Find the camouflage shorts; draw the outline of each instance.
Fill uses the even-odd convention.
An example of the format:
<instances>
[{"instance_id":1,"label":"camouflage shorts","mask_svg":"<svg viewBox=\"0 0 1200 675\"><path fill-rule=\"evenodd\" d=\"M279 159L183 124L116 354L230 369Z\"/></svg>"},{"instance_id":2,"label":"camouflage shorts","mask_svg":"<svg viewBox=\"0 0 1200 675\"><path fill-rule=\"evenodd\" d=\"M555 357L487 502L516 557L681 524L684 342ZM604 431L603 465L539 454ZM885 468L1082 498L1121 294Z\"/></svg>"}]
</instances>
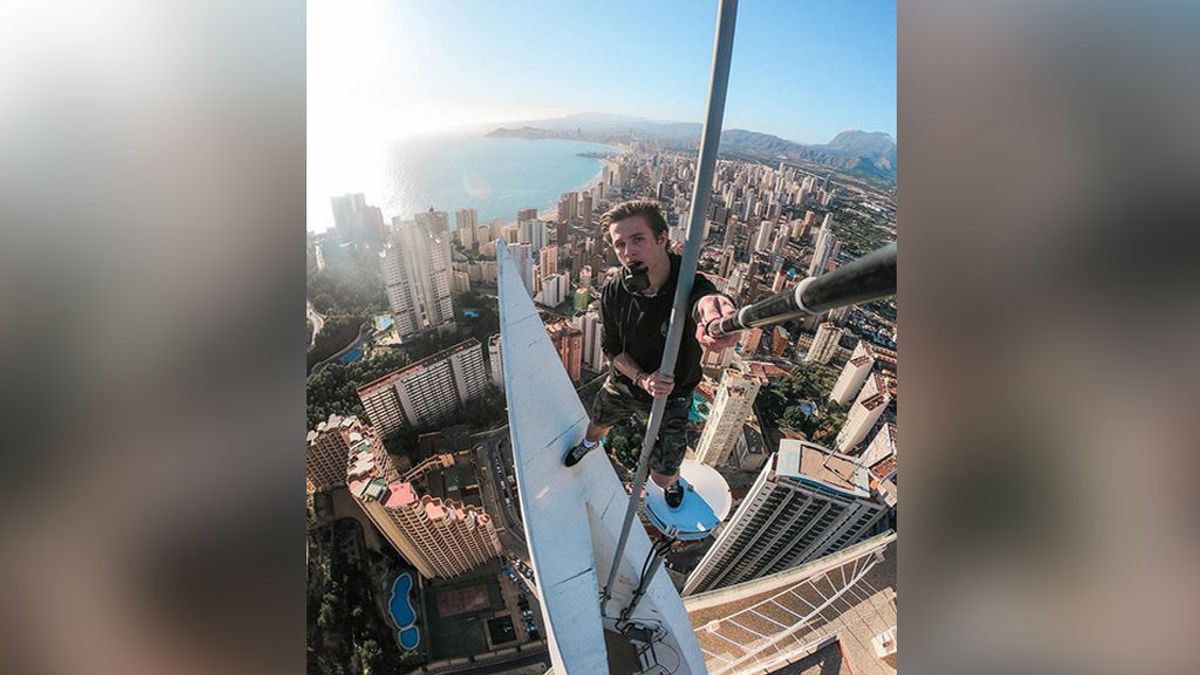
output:
<instances>
[{"instance_id":1,"label":"camouflage shorts","mask_svg":"<svg viewBox=\"0 0 1200 675\"><path fill-rule=\"evenodd\" d=\"M681 396L673 395L667 399L663 421L650 458L650 468L659 473L668 475L677 474L686 450L686 429L691 402L691 393ZM627 385L615 381L610 376L597 392L592 402L592 422L598 426L611 427L627 420L630 415L637 414L644 422L650 413L652 401L635 397Z\"/></svg>"}]
</instances>

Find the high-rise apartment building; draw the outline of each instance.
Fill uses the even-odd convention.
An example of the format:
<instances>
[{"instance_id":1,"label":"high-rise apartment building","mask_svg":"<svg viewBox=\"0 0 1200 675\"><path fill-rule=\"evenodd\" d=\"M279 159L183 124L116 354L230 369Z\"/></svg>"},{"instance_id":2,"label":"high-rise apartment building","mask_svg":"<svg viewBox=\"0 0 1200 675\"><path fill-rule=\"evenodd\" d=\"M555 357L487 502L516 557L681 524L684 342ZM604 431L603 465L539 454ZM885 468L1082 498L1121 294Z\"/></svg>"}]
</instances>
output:
<instances>
[{"instance_id":1,"label":"high-rise apartment building","mask_svg":"<svg viewBox=\"0 0 1200 675\"><path fill-rule=\"evenodd\" d=\"M531 245L533 252L538 252L546 245L547 235L547 223L534 219L532 220L524 220L518 222L517 238L517 243L527 244Z\"/></svg>"},{"instance_id":2,"label":"high-rise apartment building","mask_svg":"<svg viewBox=\"0 0 1200 675\"><path fill-rule=\"evenodd\" d=\"M590 230L593 224L593 200L590 191L583 191L580 196L580 204L579 215L582 221L583 228Z\"/></svg>"},{"instance_id":3,"label":"high-rise apartment building","mask_svg":"<svg viewBox=\"0 0 1200 675\"><path fill-rule=\"evenodd\" d=\"M783 289L789 279L787 272L782 267L776 271L772 286L772 293L778 293Z\"/></svg>"},{"instance_id":4,"label":"high-rise apartment building","mask_svg":"<svg viewBox=\"0 0 1200 675\"><path fill-rule=\"evenodd\" d=\"M453 295L460 295L469 292L471 288L469 273L465 272L455 271L453 274L451 291Z\"/></svg>"},{"instance_id":5,"label":"high-rise apartment building","mask_svg":"<svg viewBox=\"0 0 1200 675\"><path fill-rule=\"evenodd\" d=\"M895 380L891 376L878 372L871 372L856 399L847 414L847 418L835 441L837 451L849 454L868 434L895 396L894 390Z\"/></svg>"},{"instance_id":6,"label":"high-rise apartment building","mask_svg":"<svg viewBox=\"0 0 1200 675\"><path fill-rule=\"evenodd\" d=\"M413 334L423 327L416 287L412 281L409 260L412 254L406 251L404 246L389 243L380 254L380 266L390 309L394 319L396 330L401 337Z\"/></svg>"},{"instance_id":7,"label":"high-rise apartment building","mask_svg":"<svg viewBox=\"0 0 1200 675\"><path fill-rule=\"evenodd\" d=\"M478 226L478 217L477 210L472 208L456 210L455 219L456 229L460 231L466 229L474 231Z\"/></svg>"},{"instance_id":8,"label":"high-rise apartment building","mask_svg":"<svg viewBox=\"0 0 1200 675\"><path fill-rule=\"evenodd\" d=\"M362 445L352 457L346 478L349 490L363 511L401 556L425 578L447 578L459 575L499 556L501 549L494 523L481 508L461 504L454 500L418 494L413 482L425 471L449 468L454 462L452 455L441 455L421 464L402 478L388 476L379 466L380 454L373 449Z\"/></svg>"},{"instance_id":9,"label":"high-rise apartment building","mask_svg":"<svg viewBox=\"0 0 1200 675\"><path fill-rule=\"evenodd\" d=\"M505 389L504 381L502 351L501 350L501 334L498 333L491 336L489 340L488 353L491 377L492 383L502 391Z\"/></svg>"},{"instance_id":10,"label":"high-rise apartment building","mask_svg":"<svg viewBox=\"0 0 1200 675\"><path fill-rule=\"evenodd\" d=\"M895 457L897 448L897 426L891 422L887 422L880 427L871 441L866 447L856 463L866 468L873 469L882 462L890 458Z\"/></svg>"},{"instance_id":11,"label":"high-rise apartment building","mask_svg":"<svg viewBox=\"0 0 1200 675\"><path fill-rule=\"evenodd\" d=\"M381 246L387 237L382 212L378 207L371 206L366 203L364 194L354 193L331 198L331 204L334 217L333 235L339 244L363 244L375 249Z\"/></svg>"},{"instance_id":12,"label":"high-rise apartment building","mask_svg":"<svg viewBox=\"0 0 1200 675\"><path fill-rule=\"evenodd\" d=\"M842 458L831 457L828 450L804 441L784 439L777 452L765 464L754 484L729 521L722 525L716 540L686 581L682 594L689 595L727 586L785 570L843 549L869 537L888 510L887 506L871 496L868 471Z\"/></svg>"},{"instance_id":13,"label":"high-rise apartment building","mask_svg":"<svg viewBox=\"0 0 1200 675\"><path fill-rule=\"evenodd\" d=\"M431 234L436 236L449 231L449 216L448 212L442 211L436 211L431 207L427 212L419 212L414 215L414 220L418 226Z\"/></svg>"},{"instance_id":14,"label":"high-rise apartment building","mask_svg":"<svg viewBox=\"0 0 1200 675\"><path fill-rule=\"evenodd\" d=\"M425 427L442 419L485 391L488 379L484 366L482 348L478 340L472 338L425 358L364 385L356 391L373 426L386 436L404 427Z\"/></svg>"},{"instance_id":15,"label":"high-rise apartment building","mask_svg":"<svg viewBox=\"0 0 1200 675\"><path fill-rule=\"evenodd\" d=\"M777 357L782 357L786 352L787 348L791 341L791 336L789 332L781 326L775 326L772 332L771 353Z\"/></svg>"},{"instance_id":16,"label":"high-rise apartment building","mask_svg":"<svg viewBox=\"0 0 1200 675\"><path fill-rule=\"evenodd\" d=\"M830 399L844 407L849 405L858 395L869 374L877 363L894 371L896 361L895 352L860 340L851 355L831 390Z\"/></svg>"},{"instance_id":17,"label":"high-rise apartment building","mask_svg":"<svg viewBox=\"0 0 1200 675\"><path fill-rule=\"evenodd\" d=\"M568 299L568 294L570 290L570 281L568 273L560 273L541 277L541 288L540 293L534 300L547 307L556 307Z\"/></svg>"},{"instance_id":18,"label":"high-rise apartment building","mask_svg":"<svg viewBox=\"0 0 1200 675\"><path fill-rule=\"evenodd\" d=\"M829 260L833 258L836 239L832 233L831 222L831 214L827 213L820 229L817 234L812 257L808 270L808 276L818 276L824 273Z\"/></svg>"},{"instance_id":19,"label":"high-rise apartment building","mask_svg":"<svg viewBox=\"0 0 1200 675\"><path fill-rule=\"evenodd\" d=\"M577 217L578 209L578 193L574 192L561 193L557 208L557 221L561 223L569 222Z\"/></svg>"},{"instance_id":20,"label":"high-rise apartment building","mask_svg":"<svg viewBox=\"0 0 1200 675\"><path fill-rule=\"evenodd\" d=\"M753 404L762 383L757 376L737 368L725 368L712 409L696 448L696 460L715 467L723 466L741 435L747 417L751 414Z\"/></svg>"},{"instance_id":21,"label":"high-rise apartment building","mask_svg":"<svg viewBox=\"0 0 1200 675\"><path fill-rule=\"evenodd\" d=\"M451 324L454 320L452 296L453 275L450 246L448 242L427 233L423 228L397 218L394 222L395 232L394 241L380 253L380 264L389 301L399 334L404 337L423 329Z\"/></svg>"},{"instance_id":22,"label":"high-rise apartment building","mask_svg":"<svg viewBox=\"0 0 1200 675\"><path fill-rule=\"evenodd\" d=\"M352 452L359 446L374 448L381 454L380 468L383 473L396 477L396 470L373 429L365 425L355 416L344 417L332 413L328 419L321 422L307 434L306 477L309 492L322 492L346 485L346 474Z\"/></svg>"},{"instance_id":23,"label":"high-rise apartment building","mask_svg":"<svg viewBox=\"0 0 1200 675\"><path fill-rule=\"evenodd\" d=\"M756 235L754 249L757 252L767 252L770 248L770 240L773 228L771 222L764 220L759 224Z\"/></svg>"},{"instance_id":24,"label":"high-rise apartment building","mask_svg":"<svg viewBox=\"0 0 1200 675\"><path fill-rule=\"evenodd\" d=\"M517 221L535 220L538 216L537 208L525 208L517 211Z\"/></svg>"},{"instance_id":25,"label":"high-rise apartment building","mask_svg":"<svg viewBox=\"0 0 1200 675\"><path fill-rule=\"evenodd\" d=\"M581 362L583 367L594 373L601 373L607 366L606 358L602 348L602 324L596 311L591 311L575 317L574 324L582 333L582 353Z\"/></svg>"},{"instance_id":26,"label":"high-rise apartment building","mask_svg":"<svg viewBox=\"0 0 1200 675\"><path fill-rule=\"evenodd\" d=\"M838 345L843 331L831 322L823 322L819 326L806 356L806 361L824 364L828 364L838 350Z\"/></svg>"},{"instance_id":27,"label":"high-rise apartment building","mask_svg":"<svg viewBox=\"0 0 1200 675\"><path fill-rule=\"evenodd\" d=\"M583 350L583 332L565 318L546 325L546 330L572 382L580 381Z\"/></svg>"},{"instance_id":28,"label":"high-rise apartment building","mask_svg":"<svg viewBox=\"0 0 1200 675\"><path fill-rule=\"evenodd\" d=\"M546 276L553 275L558 273L558 246L544 246L539 253L539 270L541 275Z\"/></svg>"},{"instance_id":29,"label":"high-rise apartment building","mask_svg":"<svg viewBox=\"0 0 1200 675\"><path fill-rule=\"evenodd\" d=\"M509 244L509 253L517 269L517 271L531 297L535 295L535 285L534 265L532 257L532 248L530 244L526 243L520 244Z\"/></svg>"}]
</instances>

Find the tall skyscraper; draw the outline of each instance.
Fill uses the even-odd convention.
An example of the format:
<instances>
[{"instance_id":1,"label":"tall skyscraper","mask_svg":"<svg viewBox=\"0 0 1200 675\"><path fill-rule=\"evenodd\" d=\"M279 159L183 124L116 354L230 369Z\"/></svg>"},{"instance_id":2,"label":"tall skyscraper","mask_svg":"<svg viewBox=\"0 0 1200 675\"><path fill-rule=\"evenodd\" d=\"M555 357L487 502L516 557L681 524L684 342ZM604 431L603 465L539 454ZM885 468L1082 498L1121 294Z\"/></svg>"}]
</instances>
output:
<instances>
[{"instance_id":1,"label":"tall skyscraper","mask_svg":"<svg viewBox=\"0 0 1200 675\"><path fill-rule=\"evenodd\" d=\"M482 348L478 340L472 338L434 354L364 385L356 391L373 426L386 436L404 427L425 427L442 419L485 391L488 379L484 367Z\"/></svg>"},{"instance_id":2,"label":"tall skyscraper","mask_svg":"<svg viewBox=\"0 0 1200 675\"><path fill-rule=\"evenodd\" d=\"M767 252L770 248L770 239L772 232L772 222L764 220L759 224L755 240L754 250L758 252Z\"/></svg>"},{"instance_id":3,"label":"tall skyscraper","mask_svg":"<svg viewBox=\"0 0 1200 675\"><path fill-rule=\"evenodd\" d=\"M580 196L580 216L584 228L590 230L593 224L593 201L590 191L583 191Z\"/></svg>"},{"instance_id":4,"label":"tall skyscraper","mask_svg":"<svg viewBox=\"0 0 1200 675\"><path fill-rule=\"evenodd\" d=\"M826 214L823 224L817 234L812 257L808 270L808 276L818 276L824 273L828 262L835 254L834 249L836 238L832 235L831 222L831 214Z\"/></svg>"},{"instance_id":5,"label":"tall skyscraper","mask_svg":"<svg viewBox=\"0 0 1200 675\"><path fill-rule=\"evenodd\" d=\"M844 407L854 401L876 363L881 361L885 364L890 364L894 368L895 360L894 353L861 340L856 346L831 390L830 399Z\"/></svg>"},{"instance_id":6,"label":"tall skyscraper","mask_svg":"<svg viewBox=\"0 0 1200 675\"><path fill-rule=\"evenodd\" d=\"M557 208L557 222L564 223L568 222L577 217L578 201L578 194L574 192L561 193Z\"/></svg>"},{"instance_id":7,"label":"tall skyscraper","mask_svg":"<svg viewBox=\"0 0 1200 675\"><path fill-rule=\"evenodd\" d=\"M581 332L583 341L581 362L583 367L594 373L602 373L607 366L606 358L603 352L601 339L602 331L602 324L596 311L591 311L575 317L574 324Z\"/></svg>"},{"instance_id":8,"label":"tall skyscraper","mask_svg":"<svg viewBox=\"0 0 1200 675\"><path fill-rule=\"evenodd\" d=\"M394 318L396 331L403 337L410 335L421 329L423 323L416 292L416 288L412 282L408 259L410 256L402 245L388 244L380 254L380 265L390 309Z\"/></svg>"},{"instance_id":9,"label":"tall skyscraper","mask_svg":"<svg viewBox=\"0 0 1200 675\"><path fill-rule=\"evenodd\" d=\"M413 482L429 471L449 468L454 465L453 455L438 455L419 465L402 478L389 478L379 466L382 457L375 448L362 447L353 457L347 473L347 482L350 493L383 536L407 562L426 578L447 578L459 575L499 556L501 549L493 520L480 508L462 504L454 500L418 494Z\"/></svg>"},{"instance_id":10,"label":"tall skyscraper","mask_svg":"<svg viewBox=\"0 0 1200 675\"><path fill-rule=\"evenodd\" d=\"M334 219L334 232L339 243L347 243L358 241L362 235L362 212L366 209L365 194L355 193L330 198Z\"/></svg>"},{"instance_id":11,"label":"tall skyscraper","mask_svg":"<svg viewBox=\"0 0 1200 675\"><path fill-rule=\"evenodd\" d=\"M534 266L532 258L532 248L530 244L525 243L521 244L509 244L509 253L517 268L518 274L524 283L531 297L535 295L535 287Z\"/></svg>"},{"instance_id":12,"label":"tall skyscraper","mask_svg":"<svg viewBox=\"0 0 1200 675\"><path fill-rule=\"evenodd\" d=\"M696 448L696 460L717 467L725 463L740 437L747 418L751 413L753 404L762 383L758 377L734 367L724 370L712 409Z\"/></svg>"},{"instance_id":13,"label":"tall skyscraper","mask_svg":"<svg viewBox=\"0 0 1200 675\"><path fill-rule=\"evenodd\" d=\"M470 249L474 245L476 229L472 227L458 228L455 233L457 236L461 245L466 249Z\"/></svg>"},{"instance_id":14,"label":"tall skyscraper","mask_svg":"<svg viewBox=\"0 0 1200 675\"><path fill-rule=\"evenodd\" d=\"M836 448L840 452L848 454L864 439L884 412L894 397L894 379L890 376L874 371L867 379L854 403L847 414L847 418L835 441Z\"/></svg>"},{"instance_id":15,"label":"tall skyscraper","mask_svg":"<svg viewBox=\"0 0 1200 675\"><path fill-rule=\"evenodd\" d=\"M539 253L539 259L540 273L544 276L553 275L558 273L558 246L544 246Z\"/></svg>"},{"instance_id":16,"label":"tall skyscraper","mask_svg":"<svg viewBox=\"0 0 1200 675\"><path fill-rule=\"evenodd\" d=\"M431 235L413 223L394 219L395 239L381 254L381 267L390 307L396 321L397 330L402 338L422 329L452 324L454 320L452 297L453 270L449 243Z\"/></svg>"},{"instance_id":17,"label":"tall skyscraper","mask_svg":"<svg viewBox=\"0 0 1200 675\"><path fill-rule=\"evenodd\" d=\"M568 294L570 290L570 284L569 275L565 273L560 273L540 277L542 282L540 293L534 300L547 307L556 307L569 298Z\"/></svg>"},{"instance_id":18,"label":"tall skyscraper","mask_svg":"<svg viewBox=\"0 0 1200 675\"><path fill-rule=\"evenodd\" d=\"M887 422L881 426L863 452L860 459L856 464L872 469L882 462L896 455L897 441L897 429L895 423Z\"/></svg>"},{"instance_id":19,"label":"tall skyscraper","mask_svg":"<svg viewBox=\"0 0 1200 675\"><path fill-rule=\"evenodd\" d=\"M517 222L528 220L536 220L538 216L537 208L525 208L517 211Z\"/></svg>"},{"instance_id":20,"label":"tall skyscraper","mask_svg":"<svg viewBox=\"0 0 1200 675\"><path fill-rule=\"evenodd\" d=\"M689 595L731 585L788 569L845 548L869 537L889 508L871 496L868 471L841 458L830 457L827 450L808 442L786 439L780 442L780 450L766 462L756 481L730 520L721 527L716 540L686 581L682 594Z\"/></svg>"},{"instance_id":21,"label":"tall skyscraper","mask_svg":"<svg viewBox=\"0 0 1200 675\"><path fill-rule=\"evenodd\" d=\"M815 336L806 356L806 361L827 364L837 352L838 344L842 334L842 329L829 322L823 322L818 328Z\"/></svg>"},{"instance_id":22,"label":"tall skyscraper","mask_svg":"<svg viewBox=\"0 0 1200 675\"><path fill-rule=\"evenodd\" d=\"M501 348L501 334L497 333L490 337L488 350L491 379L494 385L502 391L504 390L503 362Z\"/></svg>"},{"instance_id":23,"label":"tall skyscraper","mask_svg":"<svg viewBox=\"0 0 1200 675\"><path fill-rule=\"evenodd\" d=\"M776 271L774 280L772 284L772 293L779 293L784 287L789 279L786 269L785 271L782 267Z\"/></svg>"},{"instance_id":24,"label":"tall skyscraper","mask_svg":"<svg viewBox=\"0 0 1200 675\"><path fill-rule=\"evenodd\" d=\"M790 229L787 223L780 223L775 230L775 236L772 242L771 251L772 255L777 257L782 255L789 239L790 233Z\"/></svg>"},{"instance_id":25,"label":"tall skyscraper","mask_svg":"<svg viewBox=\"0 0 1200 675\"><path fill-rule=\"evenodd\" d=\"M457 210L455 216L456 229L460 231L465 229L469 229L473 231L478 227L478 219L477 210L473 208Z\"/></svg>"},{"instance_id":26,"label":"tall skyscraper","mask_svg":"<svg viewBox=\"0 0 1200 675\"><path fill-rule=\"evenodd\" d=\"M581 374L583 347L583 332L565 318L546 325L547 332L572 382L578 382Z\"/></svg>"},{"instance_id":27,"label":"tall skyscraper","mask_svg":"<svg viewBox=\"0 0 1200 675\"><path fill-rule=\"evenodd\" d=\"M727 251L733 251L735 246L740 227L739 221L731 217L725 226L725 230L723 239L722 248Z\"/></svg>"},{"instance_id":28,"label":"tall skyscraper","mask_svg":"<svg viewBox=\"0 0 1200 675\"><path fill-rule=\"evenodd\" d=\"M519 221L518 226L518 233L517 242L525 244L530 244L534 253L538 252L546 245L547 235L547 223L534 219L530 220Z\"/></svg>"}]
</instances>

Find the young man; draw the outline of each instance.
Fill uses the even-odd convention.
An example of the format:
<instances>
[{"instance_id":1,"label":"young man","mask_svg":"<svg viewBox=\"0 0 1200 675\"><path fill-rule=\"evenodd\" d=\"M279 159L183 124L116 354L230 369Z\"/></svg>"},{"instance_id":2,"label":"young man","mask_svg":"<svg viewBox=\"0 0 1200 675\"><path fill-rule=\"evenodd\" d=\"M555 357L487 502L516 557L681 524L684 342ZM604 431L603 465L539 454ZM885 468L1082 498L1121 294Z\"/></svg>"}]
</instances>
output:
<instances>
[{"instance_id":1,"label":"young man","mask_svg":"<svg viewBox=\"0 0 1200 675\"><path fill-rule=\"evenodd\" d=\"M654 397L667 397L664 417L650 460L652 481L664 489L667 505L676 509L683 500L683 487L676 481L685 451L685 430L694 388L701 382L701 346L719 350L735 343L736 335L714 340L703 333L703 325L712 319L732 315L736 310L732 301L717 292L712 282L697 272L692 285L684 329L673 375L659 373L682 258L668 251L668 226L656 202L636 200L619 204L602 216L599 223L623 267L622 271L604 285L601 298L602 348L611 363L609 376L594 398L592 416L585 438L564 455L564 465L573 466L584 457L613 426L633 412L648 416ZM699 316L702 322L698 327L695 317Z\"/></svg>"}]
</instances>

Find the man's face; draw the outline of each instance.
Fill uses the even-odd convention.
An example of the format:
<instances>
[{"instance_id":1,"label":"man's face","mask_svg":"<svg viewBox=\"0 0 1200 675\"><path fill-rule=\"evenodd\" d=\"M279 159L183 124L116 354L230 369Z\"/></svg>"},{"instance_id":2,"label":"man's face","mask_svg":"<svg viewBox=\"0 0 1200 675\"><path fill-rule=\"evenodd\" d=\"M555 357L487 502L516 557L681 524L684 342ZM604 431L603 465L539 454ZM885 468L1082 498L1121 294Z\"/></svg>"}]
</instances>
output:
<instances>
[{"instance_id":1,"label":"man's face","mask_svg":"<svg viewBox=\"0 0 1200 675\"><path fill-rule=\"evenodd\" d=\"M645 216L637 215L612 224L609 229L610 238L615 252L621 264L627 267L633 262L638 261L653 269L658 268L668 261L665 244L667 236L665 232L656 238Z\"/></svg>"}]
</instances>

